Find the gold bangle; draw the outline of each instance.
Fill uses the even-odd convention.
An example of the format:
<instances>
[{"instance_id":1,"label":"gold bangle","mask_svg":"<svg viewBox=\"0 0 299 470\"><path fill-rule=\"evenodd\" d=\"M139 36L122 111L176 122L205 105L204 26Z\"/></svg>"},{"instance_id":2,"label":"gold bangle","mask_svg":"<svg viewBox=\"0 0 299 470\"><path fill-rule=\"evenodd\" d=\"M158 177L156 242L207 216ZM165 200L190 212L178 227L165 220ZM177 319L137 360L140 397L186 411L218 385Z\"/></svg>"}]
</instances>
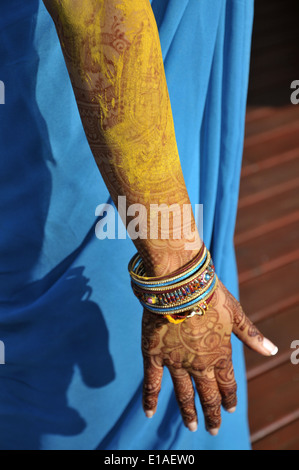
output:
<instances>
[{"instance_id":1,"label":"gold bangle","mask_svg":"<svg viewBox=\"0 0 299 470\"><path fill-rule=\"evenodd\" d=\"M140 284L144 285L145 286L152 283L156 285L157 286L165 284L166 282L169 283L174 282L178 279L183 275L185 276L198 267L202 262L205 256L209 256L205 254L204 255L200 260L199 260L197 264L183 273L179 275L159 281L150 281L151 278L147 278L138 274L131 272L130 273L131 278ZM146 282L145 279L150 279ZM169 290L169 286L165 286L168 287Z\"/></svg>"},{"instance_id":2,"label":"gold bangle","mask_svg":"<svg viewBox=\"0 0 299 470\"><path fill-rule=\"evenodd\" d=\"M189 278L187 278L180 282L171 286L155 287L142 287L141 289L147 292L157 292L157 294L164 292L168 292L171 287L171 290L176 290L190 282L191 282L202 274L208 267L211 261L211 256L209 252L208 251L207 258L207 259L203 267ZM135 289L138 290L138 284Z\"/></svg>"},{"instance_id":3,"label":"gold bangle","mask_svg":"<svg viewBox=\"0 0 299 470\"><path fill-rule=\"evenodd\" d=\"M136 264L141 259L141 263L137 270L143 269L145 273L144 263L138 252L131 260L128 267L130 274L136 277L136 280L144 281L150 283L150 282L161 283L171 281L182 275L182 273L176 275L169 278L163 276L159 277L148 277L143 274L139 275L133 271ZM200 263L202 262L207 252L207 248L203 243L203 251L200 258L195 265L192 265L194 258L186 265L185 269L185 273L187 273L196 267ZM197 257L202 250L201 249L197 255ZM183 269L184 267L180 268ZM191 263L191 268L190 266Z\"/></svg>"},{"instance_id":4,"label":"gold bangle","mask_svg":"<svg viewBox=\"0 0 299 470\"><path fill-rule=\"evenodd\" d=\"M133 272L134 268L138 260L141 259L140 255L137 253L132 259L130 262L128 267L131 278L142 284L146 285L147 284L153 283L157 285L163 284L166 282L172 282L178 279L183 275L181 274L165 279L161 281L153 281L153 278L144 276L141 276ZM197 266L202 263L202 262L207 255L208 251L205 246L203 253L201 257L195 265L188 269L182 274L185 275L196 269ZM142 267L143 263L141 260L141 265Z\"/></svg>"}]
</instances>

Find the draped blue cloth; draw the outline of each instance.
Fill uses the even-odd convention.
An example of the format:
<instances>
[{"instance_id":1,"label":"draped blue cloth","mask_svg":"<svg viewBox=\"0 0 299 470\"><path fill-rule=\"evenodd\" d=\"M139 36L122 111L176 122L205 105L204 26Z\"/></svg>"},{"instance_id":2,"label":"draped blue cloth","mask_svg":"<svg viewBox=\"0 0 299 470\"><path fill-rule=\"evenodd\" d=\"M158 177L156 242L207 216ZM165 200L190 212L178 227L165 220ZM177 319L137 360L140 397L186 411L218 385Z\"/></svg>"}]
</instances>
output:
<instances>
[{"instance_id":1,"label":"draped blue cloth","mask_svg":"<svg viewBox=\"0 0 299 470\"><path fill-rule=\"evenodd\" d=\"M233 338L233 358L239 390L239 406L234 416L223 413L223 424L218 438L212 438L204 429L204 422L198 397L199 431L191 434L182 423L169 374L165 369L157 414L151 421L145 418L141 404L143 370L140 348L141 324L140 308L129 287L127 264L135 250L131 240L97 240L95 233L95 207L111 200L95 164L84 134L54 26L40 0L0 2L0 80L4 82L6 105L0 105L0 200L1 212L0 245L0 339L5 342L6 364L0 367L0 449L92 450L97 449L193 450L198 449L249 449L245 371L242 346L237 339ZM230 290L238 297L237 271L233 243L242 152L253 10L253 0L151 0L158 24L181 161L191 201L204 204L204 240L211 249L219 276Z\"/></svg>"}]
</instances>

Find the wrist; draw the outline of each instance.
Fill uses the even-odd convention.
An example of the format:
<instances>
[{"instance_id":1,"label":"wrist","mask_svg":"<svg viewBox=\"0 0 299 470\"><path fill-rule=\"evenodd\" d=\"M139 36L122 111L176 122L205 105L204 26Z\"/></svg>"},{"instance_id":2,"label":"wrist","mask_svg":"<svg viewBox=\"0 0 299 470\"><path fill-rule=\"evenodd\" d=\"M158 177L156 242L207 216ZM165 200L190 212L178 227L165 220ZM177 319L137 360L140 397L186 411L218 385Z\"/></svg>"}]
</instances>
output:
<instances>
[{"instance_id":1,"label":"wrist","mask_svg":"<svg viewBox=\"0 0 299 470\"><path fill-rule=\"evenodd\" d=\"M135 240L135 245L143 261L143 263L148 277L158 277L171 274L186 265L195 258L204 243L200 238L198 230L192 212L185 214L185 206L191 206L185 203L182 210L181 205L177 205L177 212L174 211L172 221L170 221L169 206L165 204L165 208L160 205L161 215L161 219L152 217L148 222L147 234L150 234L150 238ZM151 223L155 226L156 221L156 231L152 229ZM168 225L165 221L164 218L168 219Z\"/></svg>"},{"instance_id":2,"label":"wrist","mask_svg":"<svg viewBox=\"0 0 299 470\"><path fill-rule=\"evenodd\" d=\"M168 275L173 273L186 265L195 258L202 246L203 242L199 239L197 244L192 243L193 249L185 249L186 244L191 242L181 240L179 241L166 241L164 240L156 241L155 246L148 249L140 249L139 252L143 259L147 274L150 277L158 277Z\"/></svg>"}]
</instances>

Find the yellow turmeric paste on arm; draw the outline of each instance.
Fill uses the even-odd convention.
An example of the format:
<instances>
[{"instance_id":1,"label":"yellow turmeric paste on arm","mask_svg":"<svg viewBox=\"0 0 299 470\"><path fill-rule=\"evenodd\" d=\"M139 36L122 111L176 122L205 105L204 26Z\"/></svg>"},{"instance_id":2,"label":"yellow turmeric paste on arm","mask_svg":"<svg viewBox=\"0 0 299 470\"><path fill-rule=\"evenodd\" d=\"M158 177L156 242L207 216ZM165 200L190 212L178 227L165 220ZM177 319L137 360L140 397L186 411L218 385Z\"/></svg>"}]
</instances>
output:
<instances>
[{"instance_id":1,"label":"yellow turmeric paste on arm","mask_svg":"<svg viewBox=\"0 0 299 470\"><path fill-rule=\"evenodd\" d=\"M147 210L147 238L133 241L146 262L148 273L158 275L173 271L190 260L200 248L200 240L196 249L186 250L186 238L181 224L180 237L172 235L176 229L174 221L170 220L170 235L164 240L160 226L157 239L150 239L150 204L177 205L182 218L184 204L190 204L182 172L177 146L171 107L166 80L158 30L149 0L62 0L43 0L54 20L59 37L86 135L96 162L116 206L119 196L126 196L127 205L142 204ZM192 213L190 228L199 240Z\"/></svg>"}]
</instances>

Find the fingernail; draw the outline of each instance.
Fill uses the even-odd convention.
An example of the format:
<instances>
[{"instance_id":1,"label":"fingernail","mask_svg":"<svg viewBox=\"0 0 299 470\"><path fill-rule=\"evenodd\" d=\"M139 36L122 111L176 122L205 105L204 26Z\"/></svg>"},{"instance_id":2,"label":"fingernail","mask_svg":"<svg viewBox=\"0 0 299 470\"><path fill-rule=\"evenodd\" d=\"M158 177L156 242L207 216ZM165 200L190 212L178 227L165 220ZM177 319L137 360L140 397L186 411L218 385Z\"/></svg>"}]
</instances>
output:
<instances>
[{"instance_id":1,"label":"fingernail","mask_svg":"<svg viewBox=\"0 0 299 470\"><path fill-rule=\"evenodd\" d=\"M212 436L216 437L218 435L219 431L219 429L209 429L209 431L208 431Z\"/></svg>"},{"instance_id":2,"label":"fingernail","mask_svg":"<svg viewBox=\"0 0 299 470\"><path fill-rule=\"evenodd\" d=\"M154 412L152 411L147 411L149 410L145 411L145 414L147 418L152 418L154 414Z\"/></svg>"},{"instance_id":3,"label":"fingernail","mask_svg":"<svg viewBox=\"0 0 299 470\"><path fill-rule=\"evenodd\" d=\"M197 429L197 422L192 422L187 425L188 429L192 432L195 432Z\"/></svg>"},{"instance_id":4,"label":"fingernail","mask_svg":"<svg viewBox=\"0 0 299 470\"><path fill-rule=\"evenodd\" d=\"M234 407L232 408L227 410L229 414L230 412L231 414L235 412L236 411L236 407Z\"/></svg>"},{"instance_id":5,"label":"fingernail","mask_svg":"<svg viewBox=\"0 0 299 470\"><path fill-rule=\"evenodd\" d=\"M266 338L264 338L263 343L263 347L269 352L271 356L275 356L278 352L278 347L277 347L270 341Z\"/></svg>"}]
</instances>

